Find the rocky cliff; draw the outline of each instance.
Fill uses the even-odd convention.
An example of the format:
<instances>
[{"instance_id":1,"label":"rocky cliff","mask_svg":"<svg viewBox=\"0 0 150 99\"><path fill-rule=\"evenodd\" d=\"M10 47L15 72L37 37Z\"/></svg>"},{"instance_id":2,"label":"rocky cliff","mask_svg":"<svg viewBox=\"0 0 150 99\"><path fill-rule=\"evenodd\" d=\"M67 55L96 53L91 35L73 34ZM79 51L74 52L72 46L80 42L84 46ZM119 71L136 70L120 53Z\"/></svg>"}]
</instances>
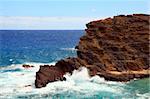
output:
<instances>
[{"instance_id":1,"label":"rocky cliff","mask_svg":"<svg viewBox=\"0 0 150 99\"><path fill-rule=\"evenodd\" d=\"M118 81L128 81L132 79L137 78L149 77L150 70L149 69L149 30L150 20L149 22L150 15L142 14L132 14L134 15L129 15L125 16L125 15L114 16L113 18L109 18L102 20L93 21L89 23L86 25L87 29L85 29L85 35L81 37L79 43L76 47L77 51L77 57L75 58L69 58L58 61L55 66L41 66L39 71L36 74L35 86L38 88L46 86L47 83L59 80L64 80L66 79L62 76L68 72L72 73L73 70L83 66L87 67L91 76L98 75L101 77L103 77L107 80Z\"/></svg>"}]
</instances>

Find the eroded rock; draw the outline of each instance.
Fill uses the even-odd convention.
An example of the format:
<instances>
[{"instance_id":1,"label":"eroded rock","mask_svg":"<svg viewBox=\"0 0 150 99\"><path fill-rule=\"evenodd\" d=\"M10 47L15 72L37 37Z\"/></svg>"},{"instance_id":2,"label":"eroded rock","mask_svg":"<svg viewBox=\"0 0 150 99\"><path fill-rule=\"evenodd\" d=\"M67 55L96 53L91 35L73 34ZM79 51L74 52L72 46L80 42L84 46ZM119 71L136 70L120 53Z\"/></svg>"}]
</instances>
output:
<instances>
[{"instance_id":1,"label":"eroded rock","mask_svg":"<svg viewBox=\"0 0 150 99\"><path fill-rule=\"evenodd\" d=\"M123 15L112 17L114 18L109 18L102 20L93 21L85 25L87 26L87 27L85 35L81 37L79 43L76 47L77 51L77 57L75 58L69 58L62 60L58 61L55 66L41 66L39 71L38 71L36 75L35 86L39 88L42 87L46 86L47 83L63 79L63 75L68 72L72 73L73 70L83 66L87 67L91 76L98 75L101 77L103 77L107 80L116 81L128 81L135 78L140 78L149 77L149 72L150 74L149 67L149 30L150 20L149 22L150 15L142 14L134 14L132 15L126 15L128 16Z\"/></svg>"}]
</instances>

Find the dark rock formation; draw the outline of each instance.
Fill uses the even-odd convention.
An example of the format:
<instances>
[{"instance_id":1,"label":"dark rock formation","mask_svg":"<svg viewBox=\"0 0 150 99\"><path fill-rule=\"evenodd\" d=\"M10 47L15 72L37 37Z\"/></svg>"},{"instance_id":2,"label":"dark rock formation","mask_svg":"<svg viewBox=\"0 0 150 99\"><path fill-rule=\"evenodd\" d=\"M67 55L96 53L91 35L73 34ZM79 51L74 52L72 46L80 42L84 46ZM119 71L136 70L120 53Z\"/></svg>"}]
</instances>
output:
<instances>
[{"instance_id":1,"label":"dark rock formation","mask_svg":"<svg viewBox=\"0 0 150 99\"><path fill-rule=\"evenodd\" d=\"M44 65L45 66L41 66L39 72L36 73L36 77L35 86L38 88L46 86L46 83L47 85L50 81L51 82L59 80L62 80L63 78L64 73L63 73L61 69L60 71L60 68L54 66Z\"/></svg>"},{"instance_id":2,"label":"dark rock formation","mask_svg":"<svg viewBox=\"0 0 150 99\"><path fill-rule=\"evenodd\" d=\"M39 71L38 71L36 75L35 86L39 88L45 86L46 86L47 83L52 82L58 80L63 80L63 75L67 72L73 73L72 72L73 70L83 66L87 67L91 76L98 75L105 78L106 80L119 81L128 81L132 79L137 78L149 77L149 72L150 74L149 67L149 27L150 23L149 21L150 15L142 14L134 14L132 15L126 15L128 16L122 15L116 16L112 18L108 18L103 20L94 21L87 24L86 34L80 38L80 40L78 46L76 46L77 52L77 58L69 58L62 60L58 61L55 66L41 66Z\"/></svg>"},{"instance_id":3,"label":"dark rock formation","mask_svg":"<svg viewBox=\"0 0 150 99\"><path fill-rule=\"evenodd\" d=\"M29 65L23 64L22 67L26 68L26 69L34 67L35 66L31 66Z\"/></svg>"}]
</instances>

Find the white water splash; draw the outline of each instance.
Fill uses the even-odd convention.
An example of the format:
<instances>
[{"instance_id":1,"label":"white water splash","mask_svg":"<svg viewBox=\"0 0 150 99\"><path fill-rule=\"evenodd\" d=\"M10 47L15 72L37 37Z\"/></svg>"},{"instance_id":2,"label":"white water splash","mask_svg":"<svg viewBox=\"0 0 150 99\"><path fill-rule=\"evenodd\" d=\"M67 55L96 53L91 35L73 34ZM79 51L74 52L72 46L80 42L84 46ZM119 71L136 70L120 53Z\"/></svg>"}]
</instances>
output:
<instances>
[{"instance_id":1,"label":"white water splash","mask_svg":"<svg viewBox=\"0 0 150 99\"><path fill-rule=\"evenodd\" d=\"M76 51L78 49L72 48L61 48L61 50L72 51Z\"/></svg>"},{"instance_id":2,"label":"white water splash","mask_svg":"<svg viewBox=\"0 0 150 99\"><path fill-rule=\"evenodd\" d=\"M34 84L36 72L39 70L39 66L41 65L45 65L42 63L25 63L27 64L35 66L31 68L23 68L21 64L19 65L12 65L8 67L0 68L0 90L1 88L0 95L0 99L7 99L11 98L12 99L17 98L20 96L28 96L32 95L36 98L32 98L35 99L41 97L43 97L43 95L52 95L47 97L50 97L58 93L69 92L77 92L81 94L81 93L88 96L91 96L96 93L101 93L105 92L106 93L110 93L120 95L124 94L124 88L122 88L126 85L123 83L116 82L106 81L98 76L91 77L89 76L87 68L83 67L78 70L74 70L72 75L68 74L64 75L66 77L66 81L59 81L47 84L47 86L39 89L35 88ZM52 63L47 64L49 65L54 65L55 63L56 62Z\"/></svg>"}]
</instances>

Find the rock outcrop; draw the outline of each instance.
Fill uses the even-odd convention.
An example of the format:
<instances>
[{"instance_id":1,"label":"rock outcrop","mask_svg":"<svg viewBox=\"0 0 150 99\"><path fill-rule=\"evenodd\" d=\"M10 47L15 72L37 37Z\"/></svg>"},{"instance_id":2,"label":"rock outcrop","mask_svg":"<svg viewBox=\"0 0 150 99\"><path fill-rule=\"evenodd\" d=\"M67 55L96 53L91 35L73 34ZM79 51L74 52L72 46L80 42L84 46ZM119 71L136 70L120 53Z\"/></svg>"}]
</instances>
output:
<instances>
[{"instance_id":1,"label":"rock outcrop","mask_svg":"<svg viewBox=\"0 0 150 99\"><path fill-rule=\"evenodd\" d=\"M26 69L34 67L35 66L30 65L32 66L24 64L23 63L22 67L26 68Z\"/></svg>"},{"instance_id":2,"label":"rock outcrop","mask_svg":"<svg viewBox=\"0 0 150 99\"><path fill-rule=\"evenodd\" d=\"M77 57L75 58L69 58L58 61L55 66L41 66L39 71L36 74L35 86L38 88L46 86L47 83L59 80L64 80L63 75L68 72L72 73L73 70L83 66L87 67L91 76L98 75L105 78L106 80L117 81L128 81L132 79L137 78L149 77L150 70L149 67L149 30L150 20L149 22L150 15L142 14L134 14L132 15L126 15L128 16L123 15L115 16L112 18L108 18L103 20L99 20L91 22L86 25L87 29L85 29L86 32L84 36L81 37L79 43L76 47L77 51Z\"/></svg>"}]
</instances>

